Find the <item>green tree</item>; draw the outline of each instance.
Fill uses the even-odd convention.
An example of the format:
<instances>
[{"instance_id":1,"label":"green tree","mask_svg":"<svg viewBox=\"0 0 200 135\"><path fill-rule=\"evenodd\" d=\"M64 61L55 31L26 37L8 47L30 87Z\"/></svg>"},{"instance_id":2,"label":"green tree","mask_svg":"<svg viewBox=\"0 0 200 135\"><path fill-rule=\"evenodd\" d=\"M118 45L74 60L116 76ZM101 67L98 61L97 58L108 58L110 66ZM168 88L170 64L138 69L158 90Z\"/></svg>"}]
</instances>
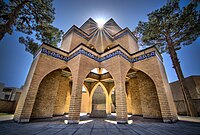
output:
<instances>
[{"instance_id":1,"label":"green tree","mask_svg":"<svg viewBox=\"0 0 200 135\"><path fill-rule=\"evenodd\" d=\"M189 45L199 37L200 33L200 15L198 11L197 10L197 4L198 3L194 2L189 3L186 7L180 8L179 4L179 0L174 2L168 3L159 9L156 10L148 14L148 21L146 22L142 22L140 21L134 32L139 39L139 44L142 46L150 46L154 45L159 49L161 53L165 52L169 53L170 56L173 64L173 68L175 69L177 76L179 80L180 86L184 96L185 106L186 106L187 114L193 116L197 116L196 109L195 109L188 89L185 83L184 75L183 75L179 60L176 51L180 49L184 46Z\"/></svg>"},{"instance_id":2,"label":"green tree","mask_svg":"<svg viewBox=\"0 0 200 135\"><path fill-rule=\"evenodd\" d=\"M57 47L57 43L60 42L63 32L51 25L54 19L55 10L52 3L53 0L10 0L7 2L1 0L0 3L0 9L1 7L0 14L0 40L2 40L5 35L8 34L12 34L14 30L17 31L21 32L27 35L25 38L20 36L19 41L19 42L25 45L27 51L33 54L36 52L39 45L32 37L35 35L35 39L36 39L40 42L45 42Z\"/></svg>"}]
</instances>

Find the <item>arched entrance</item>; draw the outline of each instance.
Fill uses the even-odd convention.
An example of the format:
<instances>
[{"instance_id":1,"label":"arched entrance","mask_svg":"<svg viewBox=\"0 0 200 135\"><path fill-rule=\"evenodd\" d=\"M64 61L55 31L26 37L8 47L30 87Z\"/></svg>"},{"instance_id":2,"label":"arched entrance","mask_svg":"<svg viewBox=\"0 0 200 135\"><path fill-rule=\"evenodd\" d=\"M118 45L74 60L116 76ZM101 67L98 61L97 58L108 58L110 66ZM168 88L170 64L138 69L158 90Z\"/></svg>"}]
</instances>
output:
<instances>
[{"instance_id":1,"label":"arched entrance","mask_svg":"<svg viewBox=\"0 0 200 135\"><path fill-rule=\"evenodd\" d=\"M69 108L72 82L71 79L72 77L71 72L68 67L64 69L58 69L53 71L45 76L40 83L36 97L32 112L31 117L32 118L45 118L52 117L56 115L62 115L69 112Z\"/></svg>"},{"instance_id":2,"label":"arched entrance","mask_svg":"<svg viewBox=\"0 0 200 135\"><path fill-rule=\"evenodd\" d=\"M109 115L111 112L111 100L109 96L109 94L111 91L114 85L114 82L112 77L108 71L106 69L102 68L96 68L90 71L92 72L89 73L84 81L84 84L89 93L89 106L88 104L89 109L88 113L89 113L91 117L106 117L108 113ZM83 103L83 100L82 101Z\"/></svg>"},{"instance_id":3,"label":"arched entrance","mask_svg":"<svg viewBox=\"0 0 200 135\"><path fill-rule=\"evenodd\" d=\"M99 83L98 85L94 91L92 96L91 94L92 100L92 107L90 117L98 117L103 118L107 116L106 111L106 97L107 99L106 92L108 91L103 90L103 89Z\"/></svg>"},{"instance_id":4,"label":"arched entrance","mask_svg":"<svg viewBox=\"0 0 200 135\"><path fill-rule=\"evenodd\" d=\"M161 114L160 106L156 89L155 85L152 79L142 71L130 69L126 77L126 84L127 90L126 88L127 98L127 110L128 114L144 116L142 117L146 118L160 118L162 117Z\"/></svg>"}]
</instances>

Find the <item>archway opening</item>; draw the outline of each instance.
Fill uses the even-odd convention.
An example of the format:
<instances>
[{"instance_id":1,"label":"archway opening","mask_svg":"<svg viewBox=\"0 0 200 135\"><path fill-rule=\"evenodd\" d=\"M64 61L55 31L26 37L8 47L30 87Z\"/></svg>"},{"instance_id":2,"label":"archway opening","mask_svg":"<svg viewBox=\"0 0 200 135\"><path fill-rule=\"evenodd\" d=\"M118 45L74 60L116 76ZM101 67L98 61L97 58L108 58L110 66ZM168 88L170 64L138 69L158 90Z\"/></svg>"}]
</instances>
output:
<instances>
[{"instance_id":1,"label":"archway opening","mask_svg":"<svg viewBox=\"0 0 200 135\"><path fill-rule=\"evenodd\" d=\"M141 71L137 70L130 69L126 77L126 85L127 103L127 110L128 114L130 114L134 116L143 116L143 118L161 118L161 113L160 106L158 98L157 91L155 85L153 81L148 75Z\"/></svg>"},{"instance_id":2,"label":"archway opening","mask_svg":"<svg viewBox=\"0 0 200 135\"><path fill-rule=\"evenodd\" d=\"M111 113L111 108L110 92L111 92L114 85L114 82L112 77L108 71L106 69L102 68L94 68L94 69L90 71L90 72L87 76L84 81L84 85L87 90L89 94L89 103L87 106L89 108L87 113L92 117L103 117L101 118L108 116L106 115ZM87 99L82 100L82 102L88 101ZM83 99L83 96L82 97Z\"/></svg>"},{"instance_id":3,"label":"archway opening","mask_svg":"<svg viewBox=\"0 0 200 135\"><path fill-rule=\"evenodd\" d=\"M104 118L107 117L106 110L106 94L105 94L103 89L100 84L99 84L95 90L92 97L92 111L90 115L90 117L100 118Z\"/></svg>"},{"instance_id":4,"label":"archway opening","mask_svg":"<svg viewBox=\"0 0 200 135\"><path fill-rule=\"evenodd\" d=\"M72 76L71 72L69 68L65 68L61 69L58 69L51 72L46 75L42 80L39 85L37 92L36 97L31 116L32 120L34 118L46 118L50 117L63 115L67 113L68 113L69 109L71 95L72 85Z\"/></svg>"}]
</instances>

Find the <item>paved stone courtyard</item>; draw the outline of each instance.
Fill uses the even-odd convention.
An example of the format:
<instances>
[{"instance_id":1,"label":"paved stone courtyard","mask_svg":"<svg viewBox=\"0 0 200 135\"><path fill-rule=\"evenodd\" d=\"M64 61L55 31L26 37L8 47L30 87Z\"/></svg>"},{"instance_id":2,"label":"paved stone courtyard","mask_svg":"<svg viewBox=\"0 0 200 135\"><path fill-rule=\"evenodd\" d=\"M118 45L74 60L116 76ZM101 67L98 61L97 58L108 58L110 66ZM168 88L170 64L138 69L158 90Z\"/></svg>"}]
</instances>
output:
<instances>
[{"instance_id":1,"label":"paved stone courtyard","mask_svg":"<svg viewBox=\"0 0 200 135\"><path fill-rule=\"evenodd\" d=\"M115 118L114 116L110 116L106 119L92 119L87 116L83 116L82 115L80 124L66 124L66 121L67 117L55 117L52 119L45 119L35 120L29 123L22 123L20 124L10 120L8 121L1 121L0 124L0 135L55 135L53 134L60 135L115 135L200 135L200 123L189 122L179 121L173 124L163 123L159 120L143 119L142 118L137 116L131 117L129 117L129 122L131 122L133 118L134 120L135 121L131 124L116 124Z\"/></svg>"}]
</instances>

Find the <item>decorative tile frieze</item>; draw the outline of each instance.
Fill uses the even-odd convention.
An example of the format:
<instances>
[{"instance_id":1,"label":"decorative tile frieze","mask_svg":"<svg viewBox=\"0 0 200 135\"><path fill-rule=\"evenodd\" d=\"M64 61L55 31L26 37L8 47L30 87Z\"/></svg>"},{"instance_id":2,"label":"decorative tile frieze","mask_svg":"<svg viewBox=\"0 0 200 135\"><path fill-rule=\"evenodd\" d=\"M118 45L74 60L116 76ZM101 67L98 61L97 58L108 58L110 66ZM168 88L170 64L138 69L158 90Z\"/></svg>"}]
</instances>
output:
<instances>
[{"instance_id":1,"label":"decorative tile frieze","mask_svg":"<svg viewBox=\"0 0 200 135\"><path fill-rule=\"evenodd\" d=\"M51 56L55 58L59 58L57 59L63 60L67 62L68 61L68 57L57 53L46 49L44 48L43 47L41 53L43 53L49 56Z\"/></svg>"},{"instance_id":2,"label":"decorative tile frieze","mask_svg":"<svg viewBox=\"0 0 200 135\"><path fill-rule=\"evenodd\" d=\"M153 56L157 56L156 55L155 51L154 51L147 53L134 58L132 58L130 62L132 63L137 62L143 60L147 58L149 58Z\"/></svg>"},{"instance_id":3,"label":"decorative tile frieze","mask_svg":"<svg viewBox=\"0 0 200 135\"><path fill-rule=\"evenodd\" d=\"M137 62L151 57L156 56L156 55L155 51L150 52L139 56L134 58L130 58L125 54L121 51L119 50L117 50L102 57L98 57L91 53L83 49L80 49L71 55L69 56L68 57L52 51L45 49L47 48L42 48L41 53L45 54L49 56L52 56L53 57L67 62L68 61L72 59L80 54L82 54L98 62L102 62L107 60L111 58L119 55L119 56L123 57L123 58L131 63Z\"/></svg>"}]
</instances>

